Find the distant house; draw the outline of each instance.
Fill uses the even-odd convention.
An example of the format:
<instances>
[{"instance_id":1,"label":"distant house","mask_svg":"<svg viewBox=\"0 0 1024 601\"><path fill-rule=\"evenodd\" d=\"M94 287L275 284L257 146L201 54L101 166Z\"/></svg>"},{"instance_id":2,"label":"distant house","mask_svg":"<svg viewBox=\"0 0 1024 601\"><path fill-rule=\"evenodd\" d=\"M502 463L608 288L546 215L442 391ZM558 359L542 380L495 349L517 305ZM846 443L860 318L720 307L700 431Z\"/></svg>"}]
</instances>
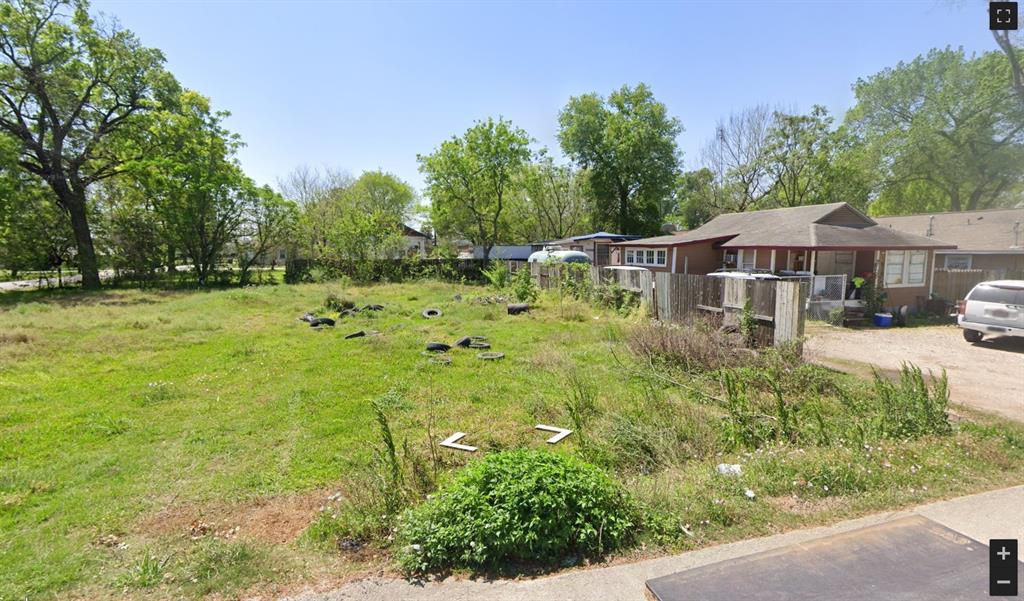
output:
<instances>
[{"instance_id":1,"label":"distant house","mask_svg":"<svg viewBox=\"0 0 1024 601\"><path fill-rule=\"evenodd\" d=\"M940 240L957 245L955 249L943 249L937 251L936 269L957 270L984 270L994 272L994 279L1017 278L1024 276L1024 208L973 211L884 217L874 218L879 224L921 236Z\"/></svg>"},{"instance_id":2,"label":"distant house","mask_svg":"<svg viewBox=\"0 0 1024 601\"><path fill-rule=\"evenodd\" d=\"M412 256L427 257L429 246L431 242L431 238L425 234L404 224L402 226L403 230L404 252L406 256Z\"/></svg>"},{"instance_id":3,"label":"distant house","mask_svg":"<svg viewBox=\"0 0 1024 601\"><path fill-rule=\"evenodd\" d=\"M586 253L594 266L603 266L612 264L610 256L611 244L626 241L639 239L641 236L611 233L602 231L594 233L570 237L545 243L544 246L559 247L563 250L574 250Z\"/></svg>"},{"instance_id":4,"label":"distant house","mask_svg":"<svg viewBox=\"0 0 1024 601\"><path fill-rule=\"evenodd\" d=\"M842 300L850 293L849 283L853 276L868 273L878 274L890 305L921 305L929 296L935 250L956 248L953 244L880 225L845 202L720 215L698 228L684 232L612 244L612 264L641 266L658 272L705 274L721 269L771 272L786 277L803 277L811 280L810 294Z\"/></svg>"}]
</instances>

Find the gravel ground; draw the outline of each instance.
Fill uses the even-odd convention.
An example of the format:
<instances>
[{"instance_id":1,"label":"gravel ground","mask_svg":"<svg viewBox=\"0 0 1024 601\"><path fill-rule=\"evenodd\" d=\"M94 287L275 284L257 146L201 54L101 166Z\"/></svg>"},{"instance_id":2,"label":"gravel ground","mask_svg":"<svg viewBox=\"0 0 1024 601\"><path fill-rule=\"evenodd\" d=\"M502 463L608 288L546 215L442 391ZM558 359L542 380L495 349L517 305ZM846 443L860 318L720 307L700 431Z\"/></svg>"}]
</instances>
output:
<instances>
[{"instance_id":1,"label":"gravel ground","mask_svg":"<svg viewBox=\"0 0 1024 601\"><path fill-rule=\"evenodd\" d=\"M945 368L949 379L951 398L954 402L997 413L1024 422L1024 338L988 337L981 343L973 345L965 341L959 328L952 326L936 326L882 329L850 330L815 324L807 328L808 340L805 346L805 355L809 360L845 371L870 375L870 365L886 370L898 370L903 362L911 362L926 370L939 371Z\"/></svg>"}]
</instances>

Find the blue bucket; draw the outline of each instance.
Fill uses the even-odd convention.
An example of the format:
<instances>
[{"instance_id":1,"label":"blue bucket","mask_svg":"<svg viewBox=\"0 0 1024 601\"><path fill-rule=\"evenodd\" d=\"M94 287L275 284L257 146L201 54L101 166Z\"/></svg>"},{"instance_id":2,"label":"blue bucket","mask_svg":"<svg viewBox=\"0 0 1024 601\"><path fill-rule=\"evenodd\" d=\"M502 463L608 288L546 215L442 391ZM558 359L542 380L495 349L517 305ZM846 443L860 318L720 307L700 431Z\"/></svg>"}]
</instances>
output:
<instances>
[{"instance_id":1,"label":"blue bucket","mask_svg":"<svg viewBox=\"0 0 1024 601\"><path fill-rule=\"evenodd\" d=\"M873 322L875 326L882 328L887 328L892 327L893 323L893 318L892 314L888 313L875 313L873 318Z\"/></svg>"}]
</instances>

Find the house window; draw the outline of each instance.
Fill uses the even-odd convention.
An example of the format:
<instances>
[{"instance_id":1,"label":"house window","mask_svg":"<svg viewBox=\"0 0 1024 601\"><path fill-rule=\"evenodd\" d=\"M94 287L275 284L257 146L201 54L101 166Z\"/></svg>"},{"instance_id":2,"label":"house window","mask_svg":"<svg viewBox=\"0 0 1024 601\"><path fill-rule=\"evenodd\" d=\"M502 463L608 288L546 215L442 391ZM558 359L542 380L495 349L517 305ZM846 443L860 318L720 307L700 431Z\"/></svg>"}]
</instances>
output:
<instances>
[{"instance_id":1,"label":"house window","mask_svg":"<svg viewBox=\"0 0 1024 601\"><path fill-rule=\"evenodd\" d=\"M748 270L752 271L756 265L756 249L744 252L742 249L739 252L740 265L742 270Z\"/></svg>"},{"instance_id":2,"label":"house window","mask_svg":"<svg viewBox=\"0 0 1024 601\"><path fill-rule=\"evenodd\" d=\"M926 279L927 251L895 251L889 250L886 254L884 277L885 285L890 287L899 286L920 286L924 284Z\"/></svg>"},{"instance_id":3,"label":"house window","mask_svg":"<svg viewBox=\"0 0 1024 601\"><path fill-rule=\"evenodd\" d=\"M945 269L957 269L964 270L972 268L972 255L945 255L944 264Z\"/></svg>"},{"instance_id":4,"label":"house window","mask_svg":"<svg viewBox=\"0 0 1024 601\"><path fill-rule=\"evenodd\" d=\"M630 265L662 266L666 264L667 251L664 249L627 249L625 252L626 259L625 264Z\"/></svg>"},{"instance_id":5,"label":"house window","mask_svg":"<svg viewBox=\"0 0 1024 601\"><path fill-rule=\"evenodd\" d=\"M277 260L282 261L286 260L287 256L286 251L287 250L281 249L278 250L278 255Z\"/></svg>"}]
</instances>

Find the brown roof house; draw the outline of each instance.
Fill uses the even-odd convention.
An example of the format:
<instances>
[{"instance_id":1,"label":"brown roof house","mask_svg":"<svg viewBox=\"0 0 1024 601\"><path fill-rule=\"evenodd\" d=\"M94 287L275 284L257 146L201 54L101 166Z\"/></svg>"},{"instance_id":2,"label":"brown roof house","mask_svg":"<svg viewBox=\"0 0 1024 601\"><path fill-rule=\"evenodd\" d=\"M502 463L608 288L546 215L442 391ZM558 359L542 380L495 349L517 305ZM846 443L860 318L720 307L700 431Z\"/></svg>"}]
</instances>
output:
<instances>
[{"instance_id":1,"label":"brown roof house","mask_svg":"<svg viewBox=\"0 0 1024 601\"><path fill-rule=\"evenodd\" d=\"M852 294L851 277L868 273L877 274L887 296L887 305L921 305L929 296L935 250L956 248L953 244L881 225L846 203L827 204L724 214L693 230L614 244L613 264L642 266L652 270L679 273L705 274L720 270L761 271L783 277L810 279L810 297L844 303Z\"/></svg>"},{"instance_id":2,"label":"brown roof house","mask_svg":"<svg viewBox=\"0 0 1024 601\"><path fill-rule=\"evenodd\" d=\"M886 217L874 218L882 225L910 233L955 244L957 249L937 249L933 272L933 292L935 297L949 301L961 299L980 281L1004 279L1024 279L1024 207L1017 208Z\"/></svg>"},{"instance_id":3,"label":"brown roof house","mask_svg":"<svg viewBox=\"0 0 1024 601\"><path fill-rule=\"evenodd\" d=\"M879 224L907 232L955 244L957 248L937 250L936 269L980 269L1000 272L995 279L1003 279L1009 276L1019 277L1024 271L1024 207L1020 208L884 217L874 218Z\"/></svg>"}]
</instances>

